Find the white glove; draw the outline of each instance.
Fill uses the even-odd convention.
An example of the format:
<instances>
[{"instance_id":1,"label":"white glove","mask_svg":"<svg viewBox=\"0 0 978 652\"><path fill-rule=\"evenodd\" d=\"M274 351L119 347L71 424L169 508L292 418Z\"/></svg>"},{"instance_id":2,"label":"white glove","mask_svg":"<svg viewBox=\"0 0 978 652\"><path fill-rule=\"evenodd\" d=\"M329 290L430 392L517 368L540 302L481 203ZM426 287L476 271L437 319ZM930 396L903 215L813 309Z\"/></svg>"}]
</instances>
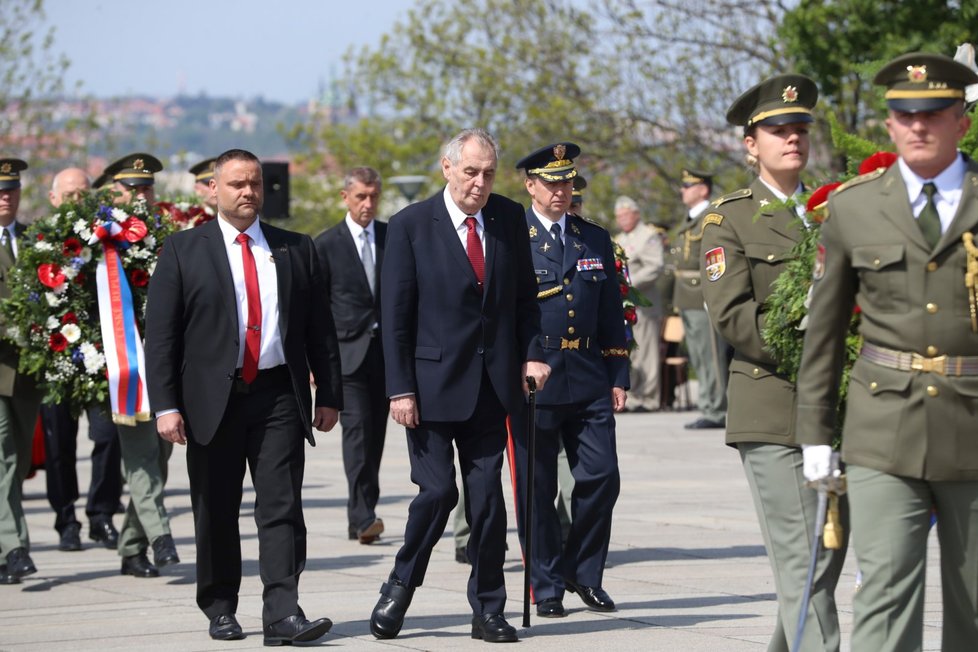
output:
<instances>
[{"instance_id":1,"label":"white glove","mask_svg":"<svg viewBox=\"0 0 978 652\"><path fill-rule=\"evenodd\" d=\"M806 480L813 482L821 480L828 477L832 473L833 467L833 451L831 445L802 445L803 459L803 474Z\"/></svg>"}]
</instances>

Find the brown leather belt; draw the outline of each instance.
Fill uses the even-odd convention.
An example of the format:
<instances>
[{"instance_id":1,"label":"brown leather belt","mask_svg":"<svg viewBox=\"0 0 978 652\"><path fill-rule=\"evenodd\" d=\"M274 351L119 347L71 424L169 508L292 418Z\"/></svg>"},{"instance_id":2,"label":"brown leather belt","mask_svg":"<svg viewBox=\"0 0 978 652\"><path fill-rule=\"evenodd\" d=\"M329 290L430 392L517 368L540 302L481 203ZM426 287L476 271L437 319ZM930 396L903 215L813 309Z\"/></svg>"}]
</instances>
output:
<instances>
[{"instance_id":1,"label":"brown leather belt","mask_svg":"<svg viewBox=\"0 0 978 652\"><path fill-rule=\"evenodd\" d=\"M575 338L571 339L558 336L541 336L540 340L542 348L552 350L586 350L590 348L591 344L591 338Z\"/></svg>"},{"instance_id":2,"label":"brown leather belt","mask_svg":"<svg viewBox=\"0 0 978 652\"><path fill-rule=\"evenodd\" d=\"M898 351L864 342L859 354L868 361L883 367L904 371L919 371L948 376L978 376L978 356L951 356L943 355L929 358L913 352Z\"/></svg>"}]
</instances>

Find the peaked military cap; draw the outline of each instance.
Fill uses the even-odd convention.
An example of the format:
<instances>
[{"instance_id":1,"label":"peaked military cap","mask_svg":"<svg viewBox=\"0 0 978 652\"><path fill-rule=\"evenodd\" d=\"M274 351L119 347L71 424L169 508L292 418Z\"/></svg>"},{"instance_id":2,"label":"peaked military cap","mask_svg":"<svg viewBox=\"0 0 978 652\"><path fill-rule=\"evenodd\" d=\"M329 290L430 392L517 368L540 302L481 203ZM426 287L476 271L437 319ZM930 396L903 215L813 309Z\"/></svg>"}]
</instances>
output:
<instances>
[{"instance_id":1,"label":"peaked military cap","mask_svg":"<svg viewBox=\"0 0 978 652\"><path fill-rule=\"evenodd\" d=\"M911 113L941 110L965 98L965 86L978 83L978 74L963 64L941 54L916 52L902 55L886 64L874 77L874 84L888 87L884 97L890 109Z\"/></svg>"},{"instance_id":2,"label":"peaked military cap","mask_svg":"<svg viewBox=\"0 0 978 652\"><path fill-rule=\"evenodd\" d=\"M571 205L578 205L583 203L583 191L587 186L587 182L585 177L578 175L573 178L573 188L572 192Z\"/></svg>"},{"instance_id":3,"label":"peaked military cap","mask_svg":"<svg viewBox=\"0 0 978 652\"><path fill-rule=\"evenodd\" d=\"M189 169L189 172L195 176L195 182L206 183L214 176L214 168L217 157L213 157L202 161L196 164Z\"/></svg>"},{"instance_id":4,"label":"peaked military cap","mask_svg":"<svg viewBox=\"0 0 978 652\"><path fill-rule=\"evenodd\" d=\"M580 147L573 143L565 142L546 146L526 156L516 164L516 169L524 169L527 175L538 176L546 181L563 181L572 179L578 175L573 161L580 153Z\"/></svg>"},{"instance_id":5,"label":"peaked military cap","mask_svg":"<svg viewBox=\"0 0 978 652\"><path fill-rule=\"evenodd\" d=\"M9 190L16 189L21 187L20 172L28 168L28 164L24 160L13 158L0 158L0 190Z\"/></svg>"},{"instance_id":6,"label":"peaked military cap","mask_svg":"<svg viewBox=\"0 0 978 652\"><path fill-rule=\"evenodd\" d=\"M96 188L101 187L110 182L119 182L128 186L147 186L155 184L154 174L161 171L163 167L162 163L152 155L141 153L133 153L119 159L107 166L95 183Z\"/></svg>"},{"instance_id":7,"label":"peaked military cap","mask_svg":"<svg viewBox=\"0 0 978 652\"><path fill-rule=\"evenodd\" d=\"M812 110L818 100L818 88L813 80L801 74L783 74L765 80L750 89L737 98L727 111L726 119L729 124L743 126L745 130L759 124L778 125L813 121Z\"/></svg>"},{"instance_id":8,"label":"peaked military cap","mask_svg":"<svg viewBox=\"0 0 978 652\"><path fill-rule=\"evenodd\" d=\"M681 172L681 182L684 187L687 187L699 184L712 184L712 175L692 170L684 167Z\"/></svg>"}]
</instances>

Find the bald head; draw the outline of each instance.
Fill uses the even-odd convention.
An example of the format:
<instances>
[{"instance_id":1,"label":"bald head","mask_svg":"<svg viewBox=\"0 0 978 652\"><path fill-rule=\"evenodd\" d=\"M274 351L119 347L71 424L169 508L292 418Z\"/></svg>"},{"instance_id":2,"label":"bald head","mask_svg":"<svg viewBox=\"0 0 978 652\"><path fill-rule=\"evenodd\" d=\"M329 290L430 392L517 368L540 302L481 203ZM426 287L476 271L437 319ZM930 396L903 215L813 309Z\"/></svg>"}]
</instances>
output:
<instances>
[{"instance_id":1,"label":"bald head","mask_svg":"<svg viewBox=\"0 0 978 652\"><path fill-rule=\"evenodd\" d=\"M67 168L56 174L52 183L52 188L49 194L49 201L53 207L57 207L67 200L77 199L81 191L90 189L91 185L90 181L85 171L79 168Z\"/></svg>"}]
</instances>

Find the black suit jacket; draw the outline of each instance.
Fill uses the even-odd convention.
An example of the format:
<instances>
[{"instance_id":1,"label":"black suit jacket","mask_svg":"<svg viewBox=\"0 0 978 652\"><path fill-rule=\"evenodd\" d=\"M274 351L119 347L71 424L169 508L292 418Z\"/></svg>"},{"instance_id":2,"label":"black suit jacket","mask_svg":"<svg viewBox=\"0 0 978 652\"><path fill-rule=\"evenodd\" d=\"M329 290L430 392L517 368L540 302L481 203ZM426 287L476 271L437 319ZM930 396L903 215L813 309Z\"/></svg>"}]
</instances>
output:
<instances>
[{"instance_id":1,"label":"black suit jacket","mask_svg":"<svg viewBox=\"0 0 978 652\"><path fill-rule=\"evenodd\" d=\"M145 352L151 408L157 411L179 409L184 417L189 437L202 446L211 441L222 419L232 387L239 346L237 307L230 266L217 219L200 227L171 235L166 241L150 283L147 307ZM308 236L260 224L274 259L277 274L280 336L307 437L315 445L311 427L312 403L309 380L310 368L317 384L315 406L342 408L342 396L338 347L314 244Z\"/></svg>"},{"instance_id":2,"label":"black suit jacket","mask_svg":"<svg viewBox=\"0 0 978 652\"><path fill-rule=\"evenodd\" d=\"M510 414L520 413L524 403L521 387L521 364L527 360L544 360L536 338L540 331L540 311L536 299L537 288L530 257L528 234L522 206L504 197L491 194L483 213L486 238L484 293L479 291L476 277L445 206L444 194L440 192L425 200L406 207L390 220L382 282L383 339L388 396L415 393L422 421L464 421L472 415L479 393L484 364L498 397Z\"/></svg>"},{"instance_id":3,"label":"black suit jacket","mask_svg":"<svg viewBox=\"0 0 978 652\"><path fill-rule=\"evenodd\" d=\"M381 277L387 229L387 224L374 220L375 250L375 277L376 297L371 293L363 267L359 249L360 243L355 242L345 219L319 235L315 241L338 339L343 374L352 374L361 366L370 344L372 326L380 324L380 298Z\"/></svg>"}]
</instances>

